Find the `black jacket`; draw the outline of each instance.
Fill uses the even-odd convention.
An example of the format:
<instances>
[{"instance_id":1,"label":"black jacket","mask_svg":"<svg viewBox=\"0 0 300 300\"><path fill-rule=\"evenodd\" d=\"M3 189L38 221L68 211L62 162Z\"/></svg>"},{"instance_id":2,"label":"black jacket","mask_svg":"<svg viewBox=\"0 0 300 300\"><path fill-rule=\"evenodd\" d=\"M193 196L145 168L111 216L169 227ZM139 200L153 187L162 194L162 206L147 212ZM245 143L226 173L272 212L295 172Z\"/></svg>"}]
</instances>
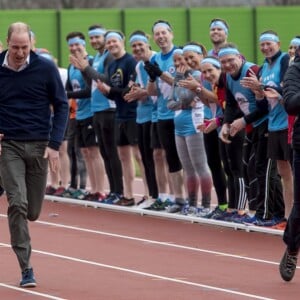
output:
<instances>
[{"instance_id":1,"label":"black jacket","mask_svg":"<svg viewBox=\"0 0 300 300\"><path fill-rule=\"evenodd\" d=\"M297 116L294 124L293 135L293 148L300 152L300 117L299 119L300 113L300 50L299 50L295 57L294 62L288 69L284 77L283 86L283 95L285 108L288 114Z\"/></svg>"}]
</instances>

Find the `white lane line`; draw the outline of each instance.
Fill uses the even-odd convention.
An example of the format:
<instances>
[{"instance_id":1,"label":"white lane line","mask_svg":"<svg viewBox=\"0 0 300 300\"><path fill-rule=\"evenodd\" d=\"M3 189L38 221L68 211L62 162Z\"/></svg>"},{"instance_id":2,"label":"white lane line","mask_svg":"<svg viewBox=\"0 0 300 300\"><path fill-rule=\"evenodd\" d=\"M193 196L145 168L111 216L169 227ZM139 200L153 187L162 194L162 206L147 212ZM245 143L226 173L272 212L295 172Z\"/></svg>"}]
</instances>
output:
<instances>
[{"instance_id":1,"label":"white lane line","mask_svg":"<svg viewBox=\"0 0 300 300\"><path fill-rule=\"evenodd\" d=\"M58 254L53 253L44 251L37 250L33 250L33 252L53 257L67 260L80 263L91 265L104 268L111 269L124 272L156 279L163 280L180 284L188 285L220 292L246 297L254 299L267 300L275 300L274 298L270 298L257 295L240 292L215 286L207 285L175 278L163 276L151 273L142 272L137 270L130 269L112 265L104 264L92 261L77 258ZM0 243L5 246L9 247L11 245Z\"/></svg>"},{"instance_id":2,"label":"white lane line","mask_svg":"<svg viewBox=\"0 0 300 300\"><path fill-rule=\"evenodd\" d=\"M65 225L62 224L43 221L36 221L36 223L67 229L90 233L118 238L140 242L159 245L162 246L171 247L186 250L211 254L215 255L251 261L275 265L280 264L277 262L270 261L238 255L222 252L209 250L198 248L177 244L170 242L165 242L140 238L124 235L101 231L88 229L84 228L80 228L75 226Z\"/></svg>"},{"instance_id":3,"label":"white lane line","mask_svg":"<svg viewBox=\"0 0 300 300\"><path fill-rule=\"evenodd\" d=\"M154 244L162 246L175 248L197 252L205 253L214 255L227 257L246 260L249 261L274 265L280 264L277 262L248 257L243 256L239 255L222 252L198 248L176 244L172 242L163 242L159 241L140 238L124 235L101 231L88 229L84 228L80 228L75 226L65 225L57 223L42 221L36 221L34 222L43 225L52 226L72 230L89 233L118 238L135 241L145 243ZM0 214L0 217L6 217L8 216Z\"/></svg>"},{"instance_id":4,"label":"white lane line","mask_svg":"<svg viewBox=\"0 0 300 300\"><path fill-rule=\"evenodd\" d=\"M9 289L18 291L23 293L30 294L36 296L40 296L47 299L58 300L67 300L67 299L54 296L51 296L53 295L37 292L36 292L32 290L21 288L16 287L11 285L5 284L0 282L0 287L8 288Z\"/></svg>"}]
</instances>

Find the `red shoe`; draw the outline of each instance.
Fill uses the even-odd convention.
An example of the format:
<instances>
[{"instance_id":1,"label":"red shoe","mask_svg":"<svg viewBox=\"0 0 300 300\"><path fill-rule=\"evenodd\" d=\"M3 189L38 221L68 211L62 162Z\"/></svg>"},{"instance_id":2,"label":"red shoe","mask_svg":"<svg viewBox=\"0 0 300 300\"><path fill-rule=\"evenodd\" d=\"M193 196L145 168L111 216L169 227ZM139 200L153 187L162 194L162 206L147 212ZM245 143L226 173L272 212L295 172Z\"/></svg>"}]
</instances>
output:
<instances>
[{"instance_id":1,"label":"red shoe","mask_svg":"<svg viewBox=\"0 0 300 300\"><path fill-rule=\"evenodd\" d=\"M288 221L284 220L275 225L270 228L280 230L284 231L286 227L287 223L287 222Z\"/></svg>"},{"instance_id":2,"label":"red shoe","mask_svg":"<svg viewBox=\"0 0 300 300\"><path fill-rule=\"evenodd\" d=\"M63 196L63 192L64 194L66 190L65 188L61 186L62 187L57 188L57 189L53 195L53 196L62 197Z\"/></svg>"},{"instance_id":3,"label":"red shoe","mask_svg":"<svg viewBox=\"0 0 300 300\"><path fill-rule=\"evenodd\" d=\"M53 195L56 191L56 189L50 185L46 187L46 189L45 194L49 195Z\"/></svg>"}]
</instances>

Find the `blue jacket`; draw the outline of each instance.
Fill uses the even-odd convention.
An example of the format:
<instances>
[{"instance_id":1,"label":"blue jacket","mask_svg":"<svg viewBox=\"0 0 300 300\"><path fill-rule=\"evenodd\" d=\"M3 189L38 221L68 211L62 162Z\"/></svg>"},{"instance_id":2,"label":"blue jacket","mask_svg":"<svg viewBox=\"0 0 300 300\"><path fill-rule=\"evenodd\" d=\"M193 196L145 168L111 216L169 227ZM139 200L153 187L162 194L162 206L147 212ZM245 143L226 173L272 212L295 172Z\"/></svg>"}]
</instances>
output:
<instances>
[{"instance_id":1,"label":"blue jacket","mask_svg":"<svg viewBox=\"0 0 300 300\"><path fill-rule=\"evenodd\" d=\"M58 70L54 63L30 51L30 63L23 71L16 72L3 66L4 59L7 51L0 53L0 133L4 133L4 140L31 141L48 140L51 148L58 150L63 139L68 117L68 103L62 82L60 78ZM51 105L53 109L53 116L51 119Z\"/></svg>"}]
</instances>

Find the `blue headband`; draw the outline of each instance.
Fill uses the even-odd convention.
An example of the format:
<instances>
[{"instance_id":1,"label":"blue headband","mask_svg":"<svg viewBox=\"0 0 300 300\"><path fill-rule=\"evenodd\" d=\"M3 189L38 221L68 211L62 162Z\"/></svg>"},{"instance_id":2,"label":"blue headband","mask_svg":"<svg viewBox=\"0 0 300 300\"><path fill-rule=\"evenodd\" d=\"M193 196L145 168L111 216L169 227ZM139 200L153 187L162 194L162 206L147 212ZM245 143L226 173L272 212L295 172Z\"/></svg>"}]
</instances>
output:
<instances>
[{"instance_id":1,"label":"blue headband","mask_svg":"<svg viewBox=\"0 0 300 300\"><path fill-rule=\"evenodd\" d=\"M100 36L105 34L106 32L106 30L101 28L96 28L88 31L88 35L91 37L92 36Z\"/></svg>"},{"instance_id":2,"label":"blue headband","mask_svg":"<svg viewBox=\"0 0 300 300\"><path fill-rule=\"evenodd\" d=\"M197 52L195 53L202 54L202 50L200 46L196 45L186 45L185 47L184 45L183 52L184 53L188 51Z\"/></svg>"},{"instance_id":3,"label":"blue headband","mask_svg":"<svg viewBox=\"0 0 300 300\"><path fill-rule=\"evenodd\" d=\"M300 44L300 38L295 38L291 40L290 45L297 46L299 46Z\"/></svg>"},{"instance_id":4,"label":"blue headband","mask_svg":"<svg viewBox=\"0 0 300 300\"><path fill-rule=\"evenodd\" d=\"M166 23L162 22L158 22L160 23L156 23L153 27L152 31L154 32L157 28L158 27L163 27L172 32L172 30L170 26Z\"/></svg>"},{"instance_id":5,"label":"blue headband","mask_svg":"<svg viewBox=\"0 0 300 300\"><path fill-rule=\"evenodd\" d=\"M182 55L183 53L183 49L178 48L174 50L172 55L173 55L174 58L174 55L178 54L176 55Z\"/></svg>"},{"instance_id":6,"label":"blue headband","mask_svg":"<svg viewBox=\"0 0 300 300\"><path fill-rule=\"evenodd\" d=\"M82 39L78 37L75 37L68 40L68 45L79 44L83 45L84 47L86 44L86 42Z\"/></svg>"},{"instance_id":7,"label":"blue headband","mask_svg":"<svg viewBox=\"0 0 300 300\"><path fill-rule=\"evenodd\" d=\"M208 57L210 58L204 58L201 62L200 64L202 65L206 63L209 63L216 67L216 68L221 69L221 65L219 61L216 59L212 58Z\"/></svg>"},{"instance_id":8,"label":"blue headband","mask_svg":"<svg viewBox=\"0 0 300 300\"><path fill-rule=\"evenodd\" d=\"M105 39L106 41L111 38L116 38L121 41L123 41L123 37L117 32L109 32L105 37Z\"/></svg>"},{"instance_id":9,"label":"blue headband","mask_svg":"<svg viewBox=\"0 0 300 300\"><path fill-rule=\"evenodd\" d=\"M227 26L224 24L225 23L219 20L216 21L212 22L210 26L210 30L211 29L215 27L219 27L222 28L225 32L226 35L228 35L229 31L228 33L228 29Z\"/></svg>"},{"instance_id":10,"label":"blue headband","mask_svg":"<svg viewBox=\"0 0 300 300\"><path fill-rule=\"evenodd\" d=\"M270 33L264 33L266 34L262 34L259 39L259 43L260 42L266 41L279 42L279 37L274 34Z\"/></svg>"},{"instance_id":11,"label":"blue headband","mask_svg":"<svg viewBox=\"0 0 300 300\"><path fill-rule=\"evenodd\" d=\"M141 34L136 34L132 36L131 36L129 41L130 43L131 44L137 41L141 41L148 44L149 42L147 37Z\"/></svg>"},{"instance_id":12,"label":"blue headband","mask_svg":"<svg viewBox=\"0 0 300 300\"><path fill-rule=\"evenodd\" d=\"M236 48L228 47L227 48L223 48L219 51L218 56L219 58L224 56L227 55L239 55L240 53Z\"/></svg>"}]
</instances>

